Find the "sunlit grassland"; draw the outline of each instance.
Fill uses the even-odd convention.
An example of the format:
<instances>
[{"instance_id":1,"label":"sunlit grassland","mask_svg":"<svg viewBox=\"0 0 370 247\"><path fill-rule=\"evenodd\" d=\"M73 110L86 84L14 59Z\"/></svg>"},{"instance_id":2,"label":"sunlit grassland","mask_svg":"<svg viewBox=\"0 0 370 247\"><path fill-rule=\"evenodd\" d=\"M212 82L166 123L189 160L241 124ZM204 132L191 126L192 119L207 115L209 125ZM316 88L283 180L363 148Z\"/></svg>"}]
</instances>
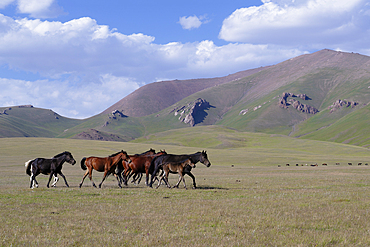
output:
<instances>
[{"instance_id":1,"label":"sunlit grassland","mask_svg":"<svg viewBox=\"0 0 370 247\"><path fill-rule=\"evenodd\" d=\"M38 138L18 138L0 139L0 238L2 246L43 246L50 245L73 246L248 246L370 246L369 220L370 188L369 178L370 168L363 163L370 163L370 152L366 148L332 143L293 139L281 136L236 133L218 130L222 140L218 143L212 140L211 130L204 128L194 129L194 139L209 139L208 144L192 145L188 140L190 134L173 136L178 145L169 145L170 137L147 139L153 143L127 143ZM143 183L119 189L113 176L105 181L102 189L92 188L90 181L86 179L83 188L77 188L83 174L79 164L82 157L91 155L106 156L122 149L131 154L143 152L150 148L163 149L170 153L190 153L206 149L212 166L208 168L199 163L193 171L199 188L184 190L181 184L179 189L168 189L163 185L157 189L147 188ZM37 176L40 188L29 190L29 178L25 173L24 162L34 157L49 157L66 150L71 151L78 163L74 166L65 163L63 170L71 187L67 188L61 179L56 188L46 188L47 176ZM103 173L93 172L94 182L100 182ZM173 186L177 180L177 175L170 175L170 182ZM304 165L318 162L318 168ZM191 179L186 177L187 186L191 188ZM352 162L354 166L348 166L346 162ZM320 165L328 162L328 167Z\"/></svg>"}]
</instances>

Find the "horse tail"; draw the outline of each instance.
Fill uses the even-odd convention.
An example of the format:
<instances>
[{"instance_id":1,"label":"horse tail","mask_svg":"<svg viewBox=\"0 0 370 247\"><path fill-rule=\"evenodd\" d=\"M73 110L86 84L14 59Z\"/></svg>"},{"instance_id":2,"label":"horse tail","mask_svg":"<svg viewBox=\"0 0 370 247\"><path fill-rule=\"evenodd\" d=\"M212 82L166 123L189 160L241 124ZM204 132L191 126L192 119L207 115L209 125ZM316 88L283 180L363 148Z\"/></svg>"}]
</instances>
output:
<instances>
[{"instance_id":1,"label":"horse tail","mask_svg":"<svg viewBox=\"0 0 370 247\"><path fill-rule=\"evenodd\" d=\"M26 162L25 161L26 173L27 175L31 176L31 165L34 160L30 160Z\"/></svg>"},{"instance_id":2,"label":"horse tail","mask_svg":"<svg viewBox=\"0 0 370 247\"><path fill-rule=\"evenodd\" d=\"M86 158L85 156L81 161L81 166L82 170L87 170L87 168L85 164Z\"/></svg>"}]
</instances>

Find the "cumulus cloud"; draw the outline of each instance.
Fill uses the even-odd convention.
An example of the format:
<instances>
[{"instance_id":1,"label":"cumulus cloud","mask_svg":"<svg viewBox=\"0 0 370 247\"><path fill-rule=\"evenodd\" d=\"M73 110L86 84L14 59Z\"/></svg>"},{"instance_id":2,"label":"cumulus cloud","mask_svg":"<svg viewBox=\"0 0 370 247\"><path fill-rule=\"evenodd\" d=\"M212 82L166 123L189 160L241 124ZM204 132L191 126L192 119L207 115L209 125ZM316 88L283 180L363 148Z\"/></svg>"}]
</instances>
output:
<instances>
[{"instance_id":1,"label":"cumulus cloud","mask_svg":"<svg viewBox=\"0 0 370 247\"><path fill-rule=\"evenodd\" d=\"M65 80L51 80L47 79L43 80L31 81L0 78L0 87L2 88L0 104L4 106L11 106L27 104L31 104L37 107L52 109L61 115L76 118L86 118L99 113L115 103L140 86L132 78L117 77L107 74L101 76L100 80L95 82L90 85L75 85L73 81Z\"/></svg>"},{"instance_id":2,"label":"cumulus cloud","mask_svg":"<svg viewBox=\"0 0 370 247\"><path fill-rule=\"evenodd\" d=\"M198 17L195 15L191 16L187 16L189 17L184 16L179 18L179 22L183 29L185 29L189 30L199 28L202 24L206 22L205 20L205 16Z\"/></svg>"},{"instance_id":3,"label":"cumulus cloud","mask_svg":"<svg viewBox=\"0 0 370 247\"><path fill-rule=\"evenodd\" d=\"M316 48L324 45L339 45L350 50L351 46L355 47L353 40L360 42L364 42L369 40L369 27L365 27L363 23L369 23L369 11L370 7L366 0L354 0L350 1L344 0L264 0L262 5L238 9L225 19L218 37L227 41L238 42L243 42L255 44L271 44L287 46L298 46Z\"/></svg>"}]
</instances>

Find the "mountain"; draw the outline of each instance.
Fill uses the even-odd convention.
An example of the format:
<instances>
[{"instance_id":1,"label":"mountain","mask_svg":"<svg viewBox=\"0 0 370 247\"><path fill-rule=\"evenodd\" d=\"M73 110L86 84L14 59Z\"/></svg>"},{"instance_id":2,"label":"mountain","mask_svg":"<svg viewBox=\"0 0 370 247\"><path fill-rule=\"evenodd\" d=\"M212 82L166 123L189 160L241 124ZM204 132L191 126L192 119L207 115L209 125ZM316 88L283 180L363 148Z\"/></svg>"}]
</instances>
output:
<instances>
[{"instance_id":1,"label":"mountain","mask_svg":"<svg viewBox=\"0 0 370 247\"><path fill-rule=\"evenodd\" d=\"M258 72L264 69L264 67L243 71L223 77L202 79L181 80L163 81L151 83L141 87L112 106L103 112L103 114L108 114L113 111L117 110L130 117L140 117L152 114L164 109L164 108L168 107L182 99L204 89L212 87L248 76Z\"/></svg>"},{"instance_id":2,"label":"mountain","mask_svg":"<svg viewBox=\"0 0 370 247\"><path fill-rule=\"evenodd\" d=\"M273 134L281 134L293 137L346 143L364 146L370 146L370 128L368 124L370 105L370 57L358 54L333 51L325 49L311 54L302 55L272 66L245 71L224 77L217 78L159 82L152 83L140 88L100 114L78 123L74 122L68 129L61 132L58 137L71 138L104 139L126 141L173 129L186 128L205 125L218 125L244 132L259 132Z\"/></svg>"}]
</instances>

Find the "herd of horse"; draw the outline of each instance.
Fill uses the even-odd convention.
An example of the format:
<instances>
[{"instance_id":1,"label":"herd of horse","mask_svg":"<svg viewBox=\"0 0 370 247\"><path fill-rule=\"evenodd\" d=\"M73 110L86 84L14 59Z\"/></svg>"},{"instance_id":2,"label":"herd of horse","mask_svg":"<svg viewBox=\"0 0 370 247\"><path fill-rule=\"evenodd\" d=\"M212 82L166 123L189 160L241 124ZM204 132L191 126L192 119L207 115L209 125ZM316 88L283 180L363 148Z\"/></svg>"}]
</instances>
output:
<instances>
[{"instance_id":1,"label":"herd of horse","mask_svg":"<svg viewBox=\"0 0 370 247\"><path fill-rule=\"evenodd\" d=\"M190 172L195 166L196 163L200 162L209 168L210 164L206 151L198 152L191 154L175 155L177 154L167 154L164 150L157 153L152 148L144 153L132 155L128 155L125 151L122 150L107 157L84 157L81 161L81 168L86 171L79 185L80 189L87 175L95 188L96 186L92 178L93 169L99 172L104 172L103 178L99 185L100 189L106 177L112 174L116 177L119 187L122 188L122 184L127 185L130 178L132 177L134 183L140 183L143 174L146 174L146 185L152 187L153 183L158 180L157 189L161 184L163 180L169 189L171 187L168 181L168 177L170 173L178 174L180 178L174 187L178 187L182 180L186 189L184 175L190 176L193 181L193 188L196 188L195 176ZM36 178L39 174L49 175L49 179L47 185L48 188L53 177L55 177L51 186L55 186L59 179L58 174L63 178L67 187L69 186L65 177L61 170L65 162L74 165L76 161L70 152L66 151L51 158L38 158L25 162L26 172L30 177L30 188L39 187Z\"/></svg>"}]
</instances>

